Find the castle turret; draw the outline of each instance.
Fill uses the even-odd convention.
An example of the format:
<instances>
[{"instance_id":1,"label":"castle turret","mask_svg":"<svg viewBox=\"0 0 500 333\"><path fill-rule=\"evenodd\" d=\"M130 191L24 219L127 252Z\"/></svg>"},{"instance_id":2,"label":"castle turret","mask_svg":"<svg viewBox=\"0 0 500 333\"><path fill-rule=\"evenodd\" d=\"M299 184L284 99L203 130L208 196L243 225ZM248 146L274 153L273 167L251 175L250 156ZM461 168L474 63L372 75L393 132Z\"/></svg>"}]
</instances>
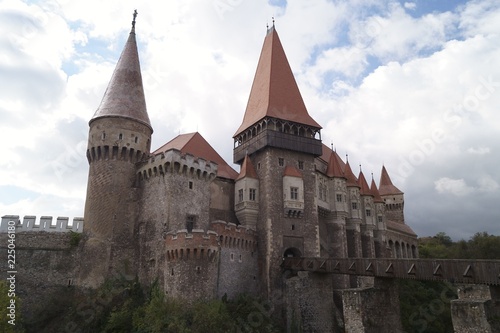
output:
<instances>
[{"instance_id":1,"label":"castle turret","mask_svg":"<svg viewBox=\"0 0 500 333\"><path fill-rule=\"evenodd\" d=\"M386 215L389 220L396 222L404 223L404 193L395 186L394 186L388 173L384 165L382 168L380 180L379 185L379 192L381 196L385 203L386 211Z\"/></svg>"},{"instance_id":2,"label":"castle turret","mask_svg":"<svg viewBox=\"0 0 500 333\"><path fill-rule=\"evenodd\" d=\"M282 286L280 265L284 256L319 256L319 233L317 207L315 203L316 184L315 169L315 158L323 153L320 135L321 126L310 116L305 106L274 25L267 31L243 120L234 136L234 162L241 164L247 155L255 167L259 182L259 215L256 226L256 231L259 240L258 247L259 255L262 260L259 271L264 296L272 297L273 292Z\"/></svg>"},{"instance_id":3,"label":"castle turret","mask_svg":"<svg viewBox=\"0 0 500 333\"><path fill-rule=\"evenodd\" d=\"M361 169L358 178L358 184L360 187L361 204L362 220L361 228L362 250L362 256L366 258L371 258L375 257L375 253L373 235L373 231L375 227L375 221L374 216L375 212L373 199L373 195L368 185L365 177Z\"/></svg>"},{"instance_id":4,"label":"castle turret","mask_svg":"<svg viewBox=\"0 0 500 333\"><path fill-rule=\"evenodd\" d=\"M242 164L240 173L236 180L235 187L235 212L240 224L244 225L253 230L255 230L259 211L259 179L252 163L248 156L246 156Z\"/></svg>"},{"instance_id":5,"label":"castle turret","mask_svg":"<svg viewBox=\"0 0 500 333\"><path fill-rule=\"evenodd\" d=\"M90 259L89 266L82 269L81 283L95 287L111 274L133 274L134 247L135 245L134 232L137 209L137 195L135 187L136 177L136 163L142 160L149 155L152 129L147 113L135 34L135 14L131 31L99 107L89 123L90 127L87 154L89 165L89 174L84 217L85 219L84 233L87 237L85 258Z\"/></svg>"},{"instance_id":6,"label":"castle turret","mask_svg":"<svg viewBox=\"0 0 500 333\"><path fill-rule=\"evenodd\" d=\"M386 250L387 245L386 242L386 232L385 209L385 205L383 200L376 185L372 173L372 179L370 187L370 190L373 196L374 207L375 207L374 217L376 225L374 231L375 255L377 257L388 257L388 254Z\"/></svg>"}]
</instances>

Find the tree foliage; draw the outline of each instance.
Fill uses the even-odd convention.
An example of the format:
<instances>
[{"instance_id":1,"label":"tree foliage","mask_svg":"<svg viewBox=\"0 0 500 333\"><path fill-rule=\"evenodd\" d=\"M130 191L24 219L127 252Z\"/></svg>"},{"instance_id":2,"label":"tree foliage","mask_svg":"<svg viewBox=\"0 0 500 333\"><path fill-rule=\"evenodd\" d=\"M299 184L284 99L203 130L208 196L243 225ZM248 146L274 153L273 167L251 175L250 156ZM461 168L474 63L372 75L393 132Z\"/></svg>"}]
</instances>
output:
<instances>
[{"instance_id":1,"label":"tree foliage","mask_svg":"<svg viewBox=\"0 0 500 333\"><path fill-rule=\"evenodd\" d=\"M450 301L457 298L455 288L448 283L443 282L404 280L400 280L399 285L402 323L404 331L408 333L415 332L425 332L440 333L453 332ZM434 236L419 239L419 252L420 258L450 259L500 259L500 237L491 235L485 232L477 233L467 241L463 240L455 242L444 232L439 232Z\"/></svg>"}]
</instances>

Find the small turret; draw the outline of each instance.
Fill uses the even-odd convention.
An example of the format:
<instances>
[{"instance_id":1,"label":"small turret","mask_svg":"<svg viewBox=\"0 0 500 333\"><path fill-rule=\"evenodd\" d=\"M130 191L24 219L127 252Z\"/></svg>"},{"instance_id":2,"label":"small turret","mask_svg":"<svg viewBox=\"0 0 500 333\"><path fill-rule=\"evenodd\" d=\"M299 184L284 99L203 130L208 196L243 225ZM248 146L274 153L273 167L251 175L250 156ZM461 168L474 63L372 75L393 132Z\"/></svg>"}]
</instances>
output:
<instances>
[{"instance_id":1,"label":"small turret","mask_svg":"<svg viewBox=\"0 0 500 333\"><path fill-rule=\"evenodd\" d=\"M384 165L382 169L379 186L379 192L381 197L385 203L385 208L388 219L395 222L404 223L404 193L395 186L394 186Z\"/></svg>"},{"instance_id":2,"label":"small turret","mask_svg":"<svg viewBox=\"0 0 500 333\"><path fill-rule=\"evenodd\" d=\"M239 222L243 225L255 231L259 210L259 179L252 163L248 155L246 155L241 166L241 170L236 180L235 187L235 212Z\"/></svg>"}]
</instances>

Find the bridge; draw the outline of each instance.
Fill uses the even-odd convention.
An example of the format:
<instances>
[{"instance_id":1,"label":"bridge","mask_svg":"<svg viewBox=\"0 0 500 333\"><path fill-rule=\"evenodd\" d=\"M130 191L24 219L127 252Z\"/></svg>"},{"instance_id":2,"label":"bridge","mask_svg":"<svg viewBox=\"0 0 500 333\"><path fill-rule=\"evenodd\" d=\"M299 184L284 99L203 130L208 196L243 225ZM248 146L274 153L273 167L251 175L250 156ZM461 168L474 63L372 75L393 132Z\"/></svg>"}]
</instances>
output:
<instances>
[{"instance_id":1,"label":"bridge","mask_svg":"<svg viewBox=\"0 0 500 333\"><path fill-rule=\"evenodd\" d=\"M285 257L280 265L284 271L305 271L314 273L319 279L326 274L337 274L373 277L373 287L340 290L345 323L345 332L402 332L402 328L395 323L400 319L398 289L394 282L397 279L444 281L452 283L457 289L458 299L451 301L451 309L454 331L462 333L487 333L500 332L500 260L442 259L361 258ZM413 321L421 326L415 327L420 332L425 332L426 320L433 320L432 310L441 309L445 303L445 299L435 299L426 309L419 308L423 317ZM444 290L440 297L450 299Z\"/></svg>"},{"instance_id":2,"label":"bridge","mask_svg":"<svg viewBox=\"0 0 500 333\"><path fill-rule=\"evenodd\" d=\"M286 270L299 271L311 271L313 272L389 278L422 280L445 281L453 283L494 285L500 285L500 260L435 259L408 259L376 258L339 258L299 257L289 257L283 259L282 268Z\"/></svg>"}]
</instances>

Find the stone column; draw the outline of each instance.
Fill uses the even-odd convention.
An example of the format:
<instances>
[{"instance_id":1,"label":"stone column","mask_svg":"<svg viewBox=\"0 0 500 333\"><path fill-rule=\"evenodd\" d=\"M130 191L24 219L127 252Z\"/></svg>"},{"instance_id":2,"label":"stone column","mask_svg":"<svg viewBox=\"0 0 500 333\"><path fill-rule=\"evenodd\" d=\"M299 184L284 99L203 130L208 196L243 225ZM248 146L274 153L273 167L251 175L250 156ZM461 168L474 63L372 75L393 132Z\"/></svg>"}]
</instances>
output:
<instances>
[{"instance_id":1,"label":"stone column","mask_svg":"<svg viewBox=\"0 0 500 333\"><path fill-rule=\"evenodd\" d=\"M451 302L451 309L453 326L456 333L487 333L500 332L500 287L496 286L478 285L466 285L457 285L458 299Z\"/></svg>"},{"instance_id":2,"label":"stone column","mask_svg":"<svg viewBox=\"0 0 500 333\"><path fill-rule=\"evenodd\" d=\"M396 280L381 278L374 278L374 287L343 290L343 305L345 328L345 333L377 333L382 332L403 333L400 315L399 293L397 287Z\"/></svg>"}]
</instances>

